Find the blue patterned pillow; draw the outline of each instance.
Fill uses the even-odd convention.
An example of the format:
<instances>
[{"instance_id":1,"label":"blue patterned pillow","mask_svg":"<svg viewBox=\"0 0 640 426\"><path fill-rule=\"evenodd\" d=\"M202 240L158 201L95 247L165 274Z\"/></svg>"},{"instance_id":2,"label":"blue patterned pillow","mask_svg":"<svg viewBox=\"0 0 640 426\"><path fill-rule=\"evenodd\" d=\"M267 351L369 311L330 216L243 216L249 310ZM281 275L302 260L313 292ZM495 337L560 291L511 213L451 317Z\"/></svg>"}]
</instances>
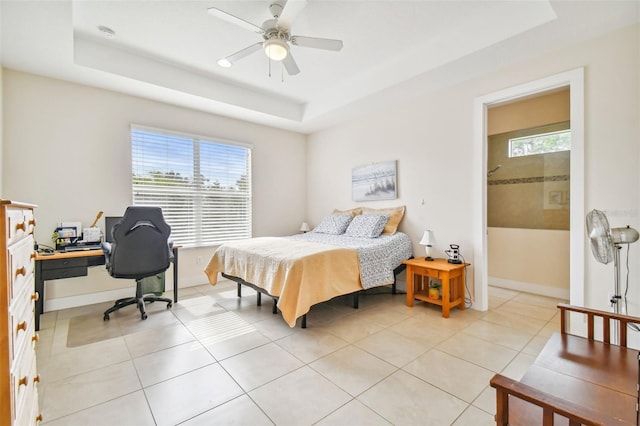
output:
<instances>
[{"instance_id":1,"label":"blue patterned pillow","mask_svg":"<svg viewBox=\"0 0 640 426\"><path fill-rule=\"evenodd\" d=\"M368 238L375 238L379 237L389 219L389 215L375 215L363 214L354 217L346 230L345 235L353 237Z\"/></svg>"},{"instance_id":2,"label":"blue patterned pillow","mask_svg":"<svg viewBox=\"0 0 640 426\"><path fill-rule=\"evenodd\" d=\"M351 222L353 217L349 214L335 214L326 216L316 228L314 228L313 232L338 235L343 234Z\"/></svg>"}]
</instances>

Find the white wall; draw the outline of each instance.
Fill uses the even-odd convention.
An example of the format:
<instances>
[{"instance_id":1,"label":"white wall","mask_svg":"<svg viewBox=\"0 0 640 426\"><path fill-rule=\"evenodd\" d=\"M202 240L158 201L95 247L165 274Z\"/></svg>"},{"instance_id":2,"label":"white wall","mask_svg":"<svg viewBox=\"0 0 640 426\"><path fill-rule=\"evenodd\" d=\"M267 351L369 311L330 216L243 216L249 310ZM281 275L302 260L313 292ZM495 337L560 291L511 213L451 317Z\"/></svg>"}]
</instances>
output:
<instances>
[{"instance_id":1,"label":"white wall","mask_svg":"<svg viewBox=\"0 0 640 426\"><path fill-rule=\"evenodd\" d=\"M3 138L3 76L3 70L1 66L0 67L0 198L3 198L3 190L2 179L3 171L2 164ZM0 29L0 64L2 63L2 52L1 45L2 47L1 32L1 27ZM0 26L1 24L1 15L2 9L0 6Z\"/></svg>"},{"instance_id":2,"label":"white wall","mask_svg":"<svg viewBox=\"0 0 640 426\"><path fill-rule=\"evenodd\" d=\"M4 138L3 139L4 132L4 116L3 112L4 100L3 92L4 70L0 65L0 198L5 198L3 188L3 168L2 155L4 143L3 144ZM0 63L1 61L1 53L0 55Z\"/></svg>"},{"instance_id":3,"label":"white wall","mask_svg":"<svg viewBox=\"0 0 640 426\"><path fill-rule=\"evenodd\" d=\"M560 230L506 228L489 227L487 239L488 245L488 262L489 284L556 298L569 299L569 283L570 279L569 260L569 231Z\"/></svg>"},{"instance_id":4,"label":"white wall","mask_svg":"<svg viewBox=\"0 0 640 426\"><path fill-rule=\"evenodd\" d=\"M4 147L2 159L4 184L3 197L38 204L36 241L51 245L51 234L60 220L78 220L89 226L100 210L106 215L120 216L132 200L131 183L130 123L253 144L253 236L295 234L305 217L306 206L305 135L271 128L130 96L5 69L4 74ZM46 309L86 303L90 300L77 295L89 294L92 301L113 299L110 290L122 288L127 294L134 290L129 281L111 279L103 268L90 268L89 277L46 282ZM195 249L183 249L180 253L179 283L181 287L207 282L203 270L214 247ZM171 280L168 276L167 285L172 286Z\"/></svg>"},{"instance_id":5,"label":"white wall","mask_svg":"<svg viewBox=\"0 0 640 426\"><path fill-rule=\"evenodd\" d=\"M350 196L351 167L372 162L398 159L398 200L368 204L375 206L405 204L408 210L400 229L408 233L414 242L414 253L422 253L422 248L417 243L424 229L433 229L438 254L451 243L458 243L467 261L474 263L473 218L481 212L473 211L473 101L479 96L580 67L585 66L585 140L586 200L585 213L592 208L610 210L610 220L613 226L620 226L621 222L638 228L639 187L640 133L639 122L640 24L579 45L545 55L534 61L527 62L414 99L399 107L373 114L338 127L313 134L309 137L308 158L308 198L309 220L315 224L334 207L347 208L355 205ZM599 265L592 259L589 247L585 247L587 287L585 301L588 306L607 308L607 292L612 282L612 265ZM632 288L630 298L640 299L640 243L631 249L631 266Z\"/></svg>"}]
</instances>

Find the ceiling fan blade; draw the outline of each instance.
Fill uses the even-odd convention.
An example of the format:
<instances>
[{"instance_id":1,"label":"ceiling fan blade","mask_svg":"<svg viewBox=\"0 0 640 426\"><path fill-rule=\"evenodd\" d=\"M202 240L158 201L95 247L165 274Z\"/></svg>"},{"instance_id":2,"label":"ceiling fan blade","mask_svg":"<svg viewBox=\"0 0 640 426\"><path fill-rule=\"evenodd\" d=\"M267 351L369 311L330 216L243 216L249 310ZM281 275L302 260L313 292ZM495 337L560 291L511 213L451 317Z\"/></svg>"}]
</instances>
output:
<instances>
[{"instance_id":1,"label":"ceiling fan blade","mask_svg":"<svg viewBox=\"0 0 640 426\"><path fill-rule=\"evenodd\" d=\"M293 21L300 11L306 7L307 0L287 0L283 10L278 18L278 27L285 29L291 29Z\"/></svg>"},{"instance_id":2,"label":"ceiling fan blade","mask_svg":"<svg viewBox=\"0 0 640 426\"><path fill-rule=\"evenodd\" d=\"M290 42L294 45L298 46L315 48L319 49L335 51L339 51L343 48L343 44L342 40L328 39L311 37L297 36L291 36Z\"/></svg>"},{"instance_id":3,"label":"ceiling fan blade","mask_svg":"<svg viewBox=\"0 0 640 426\"><path fill-rule=\"evenodd\" d=\"M282 60L283 65L289 75L294 75L299 74L300 70L297 65L291 54L291 52L289 52L286 57Z\"/></svg>"},{"instance_id":4,"label":"ceiling fan blade","mask_svg":"<svg viewBox=\"0 0 640 426\"><path fill-rule=\"evenodd\" d=\"M261 49L263 44L262 42L258 42L247 47L222 59L232 64L245 57Z\"/></svg>"},{"instance_id":5,"label":"ceiling fan blade","mask_svg":"<svg viewBox=\"0 0 640 426\"><path fill-rule=\"evenodd\" d=\"M208 8L208 13L218 18L246 29L259 34L264 34L264 30L260 27L252 23L240 18L214 7Z\"/></svg>"}]
</instances>

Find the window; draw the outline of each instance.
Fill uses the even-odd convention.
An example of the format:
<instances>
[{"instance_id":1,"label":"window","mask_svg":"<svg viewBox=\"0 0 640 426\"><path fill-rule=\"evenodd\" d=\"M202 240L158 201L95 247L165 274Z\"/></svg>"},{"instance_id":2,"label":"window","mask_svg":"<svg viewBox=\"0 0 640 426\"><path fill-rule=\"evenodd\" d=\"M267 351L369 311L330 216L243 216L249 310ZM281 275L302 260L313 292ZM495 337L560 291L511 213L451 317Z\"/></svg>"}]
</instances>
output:
<instances>
[{"instance_id":1,"label":"window","mask_svg":"<svg viewBox=\"0 0 640 426\"><path fill-rule=\"evenodd\" d=\"M226 241L251 237L252 222L251 217L252 204L251 189L251 147L247 145L207 140L196 136L140 127L131 127L132 162L132 188L134 205L152 205L162 207L165 218L172 228L172 241L185 247L209 246Z\"/></svg>"},{"instance_id":2,"label":"window","mask_svg":"<svg viewBox=\"0 0 640 426\"><path fill-rule=\"evenodd\" d=\"M544 133L521 137L513 138L509 139L509 157L516 157L564 151L570 150L571 146L571 130L563 130L552 132Z\"/></svg>"}]
</instances>

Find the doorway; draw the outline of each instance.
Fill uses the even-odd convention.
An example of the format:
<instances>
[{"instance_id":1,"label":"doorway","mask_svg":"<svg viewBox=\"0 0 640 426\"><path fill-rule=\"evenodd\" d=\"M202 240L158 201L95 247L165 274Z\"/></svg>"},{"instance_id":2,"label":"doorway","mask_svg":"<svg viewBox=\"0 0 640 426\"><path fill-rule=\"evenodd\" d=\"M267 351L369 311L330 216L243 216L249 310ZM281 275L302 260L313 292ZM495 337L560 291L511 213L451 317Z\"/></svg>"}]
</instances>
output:
<instances>
[{"instance_id":1,"label":"doorway","mask_svg":"<svg viewBox=\"0 0 640 426\"><path fill-rule=\"evenodd\" d=\"M570 273L569 298L571 303L582 305L584 301L584 264L585 260L584 231L584 88L584 70L581 68L559 74L476 98L474 106L474 150L475 166L474 215L474 289L475 305L481 310L488 309L487 194L488 125L488 111L489 107L506 103L567 87L570 92L570 116L572 143L570 158L571 177L570 186L570 227L569 231L570 265Z\"/></svg>"},{"instance_id":2,"label":"doorway","mask_svg":"<svg viewBox=\"0 0 640 426\"><path fill-rule=\"evenodd\" d=\"M487 238L488 278L490 285L561 299L569 299L570 183L570 155L571 143L569 87L559 89L503 104L489 106L487 125Z\"/></svg>"}]
</instances>

